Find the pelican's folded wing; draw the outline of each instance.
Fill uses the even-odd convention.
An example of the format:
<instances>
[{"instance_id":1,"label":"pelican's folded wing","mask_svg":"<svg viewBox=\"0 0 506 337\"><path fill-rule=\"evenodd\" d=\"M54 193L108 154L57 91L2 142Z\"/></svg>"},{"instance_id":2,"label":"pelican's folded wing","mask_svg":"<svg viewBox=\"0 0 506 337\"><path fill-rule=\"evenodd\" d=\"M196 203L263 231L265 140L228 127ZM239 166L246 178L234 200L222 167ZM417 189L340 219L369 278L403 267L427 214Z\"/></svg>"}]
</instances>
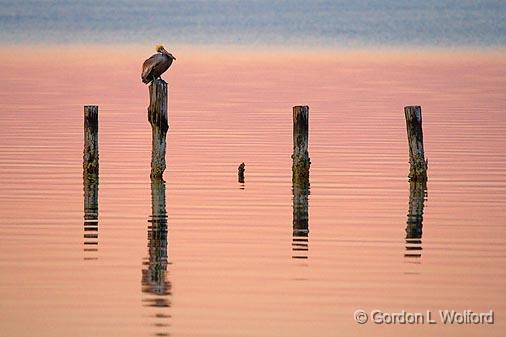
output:
<instances>
[{"instance_id":1,"label":"pelican's folded wing","mask_svg":"<svg viewBox=\"0 0 506 337\"><path fill-rule=\"evenodd\" d=\"M150 76L153 69L160 61L160 58L161 54L154 54L143 63L141 78L144 84L145 83L149 83L151 80Z\"/></svg>"}]
</instances>

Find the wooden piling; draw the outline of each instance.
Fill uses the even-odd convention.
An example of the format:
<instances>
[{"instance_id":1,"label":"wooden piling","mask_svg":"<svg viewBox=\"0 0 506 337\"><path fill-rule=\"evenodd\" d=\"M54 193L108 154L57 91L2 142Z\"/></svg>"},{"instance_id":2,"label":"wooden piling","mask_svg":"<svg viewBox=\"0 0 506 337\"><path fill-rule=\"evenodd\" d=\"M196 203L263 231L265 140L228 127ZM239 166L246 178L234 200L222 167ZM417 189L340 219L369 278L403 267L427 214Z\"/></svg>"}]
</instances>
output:
<instances>
[{"instance_id":1,"label":"wooden piling","mask_svg":"<svg viewBox=\"0 0 506 337\"><path fill-rule=\"evenodd\" d=\"M94 105L84 106L84 139L83 162L84 218L84 235L84 244L85 260L93 260L97 259L96 253L98 250L98 197L99 171L99 154L98 131L98 106Z\"/></svg>"},{"instance_id":2,"label":"wooden piling","mask_svg":"<svg viewBox=\"0 0 506 337\"><path fill-rule=\"evenodd\" d=\"M293 133L292 176L292 183L302 188L309 187L309 176L310 160L308 152L308 141L309 119L309 106L293 106Z\"/></svg>"},{"instance_id":3,"label":"wooden piling","mask_svg":"<svg viewBox=\"0 0 506 337\"><path fill-rule=\"evenodd\" d=\"M424 204L426 197L426 181L410 181L410 190L408 212L406 230L406 250L405 257L420 257L421 255L422 246L423 220Z\"/></svg>"},{"instance_id":4,"label":"wooden piling","mask_svg":"<svg viewBox=\"0 0 506 337\"><path fill-rule=\"evenodd\" d=\"M409 160L410 164L409 179L411 181L427 181L427 175L428 161L425 160L424 153L422 121L422 112L420 106L407 106L404 108L406 123L408 140L409 150Z\"/></svg>"},{"instance_id":5,"label":"wooden piling","mask_svg":"<svg viewBox=\"0 0 506 337\"><path fill-rule=\"evenodd\" d=\"M84 174L98 174L99 170L99 154L98 131L98 106L94 105L84 106L84 139L83 162L83 170Z\"/></svg>"},{"instance_id":6,"label":"wooden piling","mask_svg":"<svg viewBox=\"0 0 506 337\"><path fill-rule=\"evenodd\" d=\"M168 87L166 82L161 79L156 79L151 83L149 87L150 103L148 109L148 119L152 128L152 149L151 172L151 178L162 179L163 177L163 173L166 167L165 157L166 151L166 134L169 128L168 119Z\"/></svg>"},{"instance_id":7,"label":"wooden piling","mask_svg":"<svg viewBox=\"0 0 506 337\"><path fill-rule=\"evenodd\" d=\"M310 160L308 152L309 116L309 106L293 106L293 138L292 171L293 212L293 236L292 247L293 253L292 257L296 259L303 259L307 258L309 225L308 204L308 200L310 184L309 180Z\"/></svg>"}]
</instances>

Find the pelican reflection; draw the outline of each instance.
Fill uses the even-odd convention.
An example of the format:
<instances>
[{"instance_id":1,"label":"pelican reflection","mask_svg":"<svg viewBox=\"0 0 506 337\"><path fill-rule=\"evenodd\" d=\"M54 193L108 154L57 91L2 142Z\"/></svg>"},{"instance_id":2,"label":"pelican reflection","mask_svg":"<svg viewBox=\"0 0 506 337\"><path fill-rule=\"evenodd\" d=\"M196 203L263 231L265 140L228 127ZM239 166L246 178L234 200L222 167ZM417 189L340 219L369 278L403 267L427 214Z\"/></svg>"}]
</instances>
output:
<instances>
[{"instance_id":1,"label":"pelican reflection","mask_svg":"<svg viewBox=\"0 0 506 337\"><path fill-rule=\"evenodd\" d=\"M417 258L421 257L422 243L422 236L424 203L426 199L427 191L426 183L424 182L410 181L410 188L409 205L407 218L406 235L406 248L405 257L413 258Z\"/></svg>"}]
</instances>

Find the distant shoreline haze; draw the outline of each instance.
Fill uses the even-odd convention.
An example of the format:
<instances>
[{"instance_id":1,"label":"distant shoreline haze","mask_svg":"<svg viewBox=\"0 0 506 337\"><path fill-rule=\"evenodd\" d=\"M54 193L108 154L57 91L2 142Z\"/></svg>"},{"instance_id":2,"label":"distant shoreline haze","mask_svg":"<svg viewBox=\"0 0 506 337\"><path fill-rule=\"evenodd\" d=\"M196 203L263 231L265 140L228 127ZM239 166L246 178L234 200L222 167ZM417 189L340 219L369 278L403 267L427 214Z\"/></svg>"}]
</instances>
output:
<instances>
[{"instance_id":1,"label":"distant shoreline haze","mask_svg":"<svg viewBox=\"0 0 506 337\"><path fill-rule=\"evenodd\" d=\"M494 0L484 1L426 0L404 1L396 0L364 1L244 1L145 1L141 2L128 0L109 2L90 0L81 2L67 1L0 1L0 44L9 45L35 43L39 44L96 43L100 44L153 43L160 41L169 44L204 45L265 46L285 46L338 48L366 48L372 46L395 47L481 48L504 48L506 44L506 1Z\"/></svg>"}]
</instances>

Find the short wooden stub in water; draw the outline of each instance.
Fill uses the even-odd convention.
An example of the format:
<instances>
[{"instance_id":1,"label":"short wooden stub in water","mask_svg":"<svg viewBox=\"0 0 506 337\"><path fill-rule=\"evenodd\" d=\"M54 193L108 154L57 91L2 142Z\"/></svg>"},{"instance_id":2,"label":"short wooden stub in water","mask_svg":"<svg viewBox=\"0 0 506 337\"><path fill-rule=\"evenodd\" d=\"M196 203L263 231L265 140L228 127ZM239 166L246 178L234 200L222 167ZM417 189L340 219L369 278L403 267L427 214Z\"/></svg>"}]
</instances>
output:
<instances>
[{"instance_id":1,"label":"short wooden stub in water","mask_svg":"<svg viewBox=\"0 0 506 337\"><path fill-rule=\"evenodd\" d=\"M308 152L308 141L309 119L309 106L293 106L293 149L292 160L293 158L292 167L292 183L302 188L308 187L309 183L309 176L310 160Z\"/></svg>"},{"instance_id":2,"label":"short wooden stub in water","mask_svg":"<svg viewBox=\"0 0 506 337\"><path fill-rule=\"evenodd\" d=\"M98 131L98 106L94 105L90 105L88 106L84 106L84 139L83 162L83 173L86 177L87 174L98 174L99 170L99 154Z\"/></svg>"},{"instance_id":3,"label":"short wooden stub in water","mask_svg":"<svg viewBox=\"0 0 506 337\"><path fill-rule=\"evenodd\" d=\"M411 181L427 181L427 175L428 161L425 161L423 140L422 119L422 112L420 106L407 106L404 108L406 123L408 140L409 150L409 160L410 164L409 179Z\"/></svg>"},{"instance_id":4,"label":"short wooden stub in water","mask_svg":"<svg viewBox=\"0 0 506 337\"><path fill-rule=\"evenodd\" d=\"M168 106L168 87L166 82L161 79L156 79L149 85L150 103L148 109L148 119L152 128L152 148L151 171L151 178L162 179L164 171L166 167L165 157L166 149L166 134L169 129L167 108Z\"/></svg>"},{"instance_id":5,"label":"short wooden stub in water","mask_svg":"<svg viewBox=\"0 0 506 337\"><path fill-rule=\"evenodd\" d=\"M245 173L244 175L245 169L245 164L243 161L238 167L238 182L244 184L245 180Z\"/></svg>"}]
</instances>

